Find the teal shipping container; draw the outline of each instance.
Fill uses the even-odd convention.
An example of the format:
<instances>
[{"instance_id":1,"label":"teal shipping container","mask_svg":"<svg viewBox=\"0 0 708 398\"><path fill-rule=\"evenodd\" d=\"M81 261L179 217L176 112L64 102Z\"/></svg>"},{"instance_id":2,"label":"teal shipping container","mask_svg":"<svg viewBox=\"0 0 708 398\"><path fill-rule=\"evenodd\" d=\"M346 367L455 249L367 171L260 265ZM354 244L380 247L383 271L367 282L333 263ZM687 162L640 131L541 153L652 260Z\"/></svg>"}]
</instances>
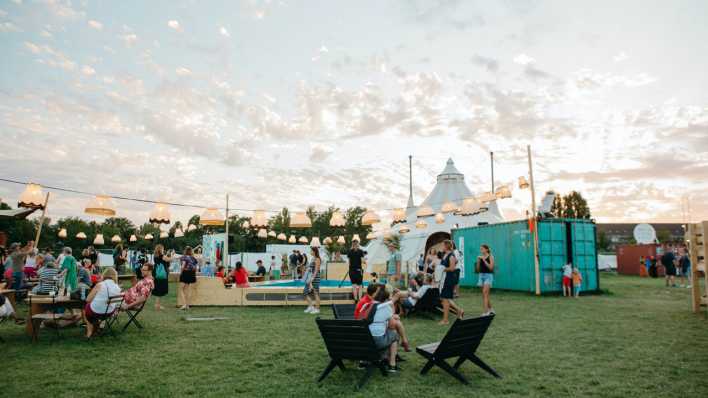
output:
<instances>
[{"instance_id":1,"label":"teal shipping container","mask_svg":"<svg viewBox=\"0 0 708 398\"><path fill-rule=\"evenodd\" d=\"M493 288L507 290L535 292L535 267L533 255L533 236L527 220L517 221L457 229L452 230L452 238L461 254L463 264L460 279L460 286L477 286L478 275L475 271L475 262L479 255L480 245L485 244L489 245L496 261ZM596 225L590 219L539 219L538 226L540 273L540 293L549 293L562 292L562 266L569 262L579 269L583 279L581 291L594 291L599 289L596 240Z\"/></svg>"}]
</instances>

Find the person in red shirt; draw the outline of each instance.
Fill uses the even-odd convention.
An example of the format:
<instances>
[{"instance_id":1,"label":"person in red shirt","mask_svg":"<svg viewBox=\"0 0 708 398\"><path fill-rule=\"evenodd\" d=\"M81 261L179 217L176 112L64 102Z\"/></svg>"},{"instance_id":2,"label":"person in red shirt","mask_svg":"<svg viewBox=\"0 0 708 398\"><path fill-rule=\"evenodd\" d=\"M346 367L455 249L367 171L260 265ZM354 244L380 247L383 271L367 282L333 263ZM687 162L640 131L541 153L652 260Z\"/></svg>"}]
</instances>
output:
<instances>
[{"instance_id":1,"label":"person in red shirt","mask_svg":"<svg viewBox=\"0 0 708 398\"><path fill-rule=\"evenodd\" d=\"M244 288L250 287L248 281L248 272L243 266L241 262L237 262L236 267L231 276L235 283L237 287Z\"/></svg>"},{"instance_id":2,"label":"person in red shirt","mask_svg":"<svg viewBox=\"0 0 708 398\"><path fill-rule=\"evenodd\" d=\"M381 285L374 283L370 283L367 287L366 295L360 299L355 308L354 315L355 319L362 319L368 314L369 306L373 302L373 298L381 287Z\"/></svg>"}]
</instances>

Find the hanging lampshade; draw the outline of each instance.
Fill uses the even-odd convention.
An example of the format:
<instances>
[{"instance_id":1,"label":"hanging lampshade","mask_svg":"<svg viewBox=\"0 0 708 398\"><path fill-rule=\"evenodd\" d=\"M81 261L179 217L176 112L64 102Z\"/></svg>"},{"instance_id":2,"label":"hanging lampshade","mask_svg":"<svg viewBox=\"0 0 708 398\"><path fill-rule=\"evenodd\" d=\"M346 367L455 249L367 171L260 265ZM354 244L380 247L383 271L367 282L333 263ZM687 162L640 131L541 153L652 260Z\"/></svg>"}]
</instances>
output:
<instances>
[{"instance_id":1,"label":"hanging lampshade","mask_svg":"<svg viewBox=\"0 0 708 398\"><path fill-rule=\"evenodd\" d=\"M283 233L281 233L277 235L277 239L282 241L286 241L287 240L287 236Z\"/></svg>"},{"instance_id":2,"label":"hanging lampshade","mask_svg":"<svg viewBox=\"0 0 708 398\"><path fill-rule=\"evenodd\" d=\"M512 197L511 192L508 186L505 185L500 187L496 189L495 196L498 199L503 199L510 198Z\"/></svg>"},{"instance_id":3,"label":"hanging lampshade","mask_svg":"<svg viewBox=\"0 0 708 398\"><path fill-rule=\"evenodd\" d=\"M404 234L410 232L410 227L406 224L402 224L399 229L399 233Z\"/></svg>"},{"instance_id":4,"label":"hanging lampshade","mask_svg":"<svg viewBox=\"0 0 708 398\"><path fill-rule=\"evenodd\" d=\"M137 236L134 234L132 234L129 239L129 242L136 242L137 240Z\"/></svg>"},{"instance_id":5,"label":"hanging lampshade","mask_svg":"<svg viewBox=\"0 0 708 398\"><path fill-rule=\"evenodd\" d=\"M418 220L417 222L416 220L415 227L418 229L423 229L427 228L427 222L426 222L423 220Z\"/></svg>"},{"instance_id":6,"label":"hanging lampshade","mask_svg":"<svg viewBox=\"0 0 708 398\"><path fill-rule=\"evenodd\" d=\"M440 212L435 215L435 220L436 224L443 224L445 221L445 217L442 212Z\"/></svg>"},{"instance_id":7,"label":"hanging lampshade","mask_svg":"<svg viewBox=\"0 0 708 398\"><path fill-rule=\"evenodd\" d=\"M111 238L111 242L114 243L120 243L122 240L120 236L116 234Z\"/></svg>"},{"instance_id":8,"label":"hanging lampshade","mask_svg":"<svg viewBox=\"0 0 708 398\"><path fill-rule=\"evenodd\" d=\"M310 242L310 246L319 248L321 245L319 237L313 237Z\"/></svg>"},{"instance_id":9,"label":"hanging lampshade","mask_svg":"<svg viewBox=\"0 0 708 398\"><path fill-rule=\"evenodd\" d=\"M144 238L146 240L152 240L154 238L152 234L149 233L145 235Z\"/></svg>"},{"instance_id":10,"label":"hanging lampshade","mask_svg":"<svg viewBox=\"0 0 708 398\"><path fill-rule=\"evenodd\" d=\"M174 237L176 238L180 238L184 236L184 233L181 227L180 228L176 228L174 232Z\"/></svg>"},{"instance_id":11,"label":"hanging lampshade","mask_svg":"<svg viewBox=\"0 0 708 398\"><path fill-rule=\"evenodd\" d=\"M518 179L518 185L520 189L524 189L529 188L530 185L525 176L520 176Z\"/></svg>"},{"instance_id":12,"label":"hanging lampshade","mask_svg":"<svg viewBox=\"0 0 708 398\"><path fill-rule=\"evenodd\" d=\"M254 213L249 224L255 227L266 227L268 224L268 220L266 216L265 210L254 210Z\"/></svg>"},{"instance_id":13,"label":"hanging lampshade","mask_svg":"<svg viewBox=\"0 0 708 398\"><path fill-rule=\"evenodd\" d=\"M480 196L478 200L483 203L487 203L492 201L495 200L495 195L491 192L486 192L481 195Z\"/></svg>"},{"instance_id":14,"label":"hanging lampshade","mask_svg":"<svg viewBox=\"0 0 708 398\"><path fill-rule=\"evenodd\" d=\"M346 242L345 237L343 236L339 236L338 240L337 238L337 243L340 244L345 244Z\"/></svg>"},{"instance_id":15,"label":"hanging lampshade","mask_svg":"<svg viewBox=\"0 0 708 398\"><path fill-rule=\"evenodd\" d=\"M242 228L247 229L249 229L251 227L251 223L250 225L249 221L244 221L242 224Z\"/></svg>"},{"instance_id":16,"label":"hanging lampshade","mask_svg":"<svg viewBox=\"0 0 708 398\"><path fill-rule=\"evenodd\" d=\"M262 239L266 239L268 236L267 230L264 228L260 228L257 233L257 237Z\"/></svg>"},{"instance_id":17,"label":"hanging lampshade","mask_svg":"<svg viewBox=\"0 0 708 398\"><path fill-rule=\"evenodd\" d=\"M419 217L425 217L434 215L434 211L431 206L427 205L421 207L417 210L416 215Z\"/></svg>"},{"instance_id":18,"label":"hanging lampshade","mask_svg":"<svg viewBox=\"0 0 708 398\"><path fill-rule=\"evenodd\" d=\"M405 210L401 208L397 208L392 211L392 216L394 224L395 223L400 222L404 222L406 218L405 211Z\"/></svg>"},{"instance_id":19,"label":"hanging lampshade","mask_svg":"<svg viewBox=\"0 0 708 398\"><path fill-rule=\"evenodd\" d=\"M169 235L167 231L161 231L159 235L159 238L163 239L168 238Z\"/></svg>"},{"instance_id":20,"label":"hanging lampshade","mask_svg":"<svg viewBox=\"0 0 708 398\"><path fill-rule=\"evenodd\" d=\"M288 240L289 243L293 244L297 242L297 240L295 236L296 235L291 235Z\"/></svg>"},{"instance_id":21,"label":"hanging lampshade","mask_svg":"<svg viewBox=\"0 0 708 398\"><path fill-rule=\"evenodd\" d=\"M454 202L448 201L444 203L441 209L441 212L445 213L449 213L457 211L457 206Z\"/></svg>"},{"instance_id":22,"label":"hanging lampshade","mask_svg":"<svg viewBox=\"0 0 708 398\"><path fill-rule=\"evenodd\" d=\"M460 210L460 214L465 215L470 215L475 213L479 211L481 206L479 202L476 198L472 197L468 197L463 200L462 206Z\"/></svg>"},{"instance_id":23,"label":"hanging lampshade","mask_svg":"<svg viewBox=\"0 0 708 398\"><path fill-rule=\"evenodd\" d=\"M340 212L338 211L334 211L330 220L330 221L329 225L333 227L343 227L346 223L344 218Z\"/></svg>"},{"instance_id":24,"label":"hanging lampshade","mask_svg":"<svg viewBox=\"0 0 708 398\"><path fill-rule=\"evenodd\" d=\"M269 231L267 235L269 236L267 237L270 237L275 238L277 235L275 231L271 230L272 231Z\"/></svg>"},{"instance_id":25,"label":"hanging lampshade","mask_svg":"<svg viewBox=\"0 0 708 398\"><path fill-rule=\"evenodd\" d=\"M391 238L392 236L392 230L389 228L387 228L383 230L381 236L386 239L387 238Z\"/></svg>"},{"instance_id":26,"label":"hanging lampshade","mask_svg":"<svg viewBox=\"0 0 708 398\"><path fill-rule=\"evenodd\" d=\"M59 232L58 233L58 237L62 239L65 239L67 236L67 232L66 228L61 228Z\"/></svg>"},{"instance_id":27,"label":"hanging lampshade","mask_svg":"<svg viewBox=\"0 0 708 398\"><path fill-rule=\"evenodd\" d=\"M331 237L326 237L323 241L324 244L327 245L332 244L333 240L332 241Z\"/></svg>"},{"instance_id":28,"label":"hanging lampshade","mask_svg":"<svg viewBox=\"0 0 708 398\"><path fill-rule=\"evenodd\" d=\"M97 234L93 242L94 245L103 245L104 243L104 239L103 234Z\"/></svg>"},{"instance_id":29,"label":"hanging lampshade","mask_svg":"<svg viewBox=\"0 0 708 398\"><path fill-rule=\"evenodd\" d=\"M111 198L111 197L103 195L98 195L91 199L85 208L85 213L95 215L108 217L116 215L115 207Z\"/></svg>"},{"instance_id":30,"label":"hanging lampshade","mask_svg":"<svg viewBox=\"0 0 708 398\"><path fill-rule=\"evenodd\" d=\"M17 205L18 207L38 209L44 209L44 201L45 199L40 185L32 183L29 183L21 195L18 201Z\"/></svg>"},{"instance_id":31,"label":"hanging lampshade","mask_svg":"<svg viewBox=\"0 0 708 398\"><path fill-rule=\"evenodd\" d=\"M154 209L150 212L149 219L149 223L160 224L170 224L170 215L169 211L168 206L162 203L156 203Z\"/></svg>"},{"instance_id":32,"label":"hanging lampshade","mask_svg":"<svg viewBox=\"0 0 708 398\"><path fill-rule=\"evenodd\" d=\"M354 234L352 238L352 241L356 241L354 240L361 242L361 240L358 234Z\"/></svg>"},{"instance_id":33,"label":"hanging lampshade","mask_svg":"<svg viewBox=\"0 0 708 398\"><path fill-rule=\"evenodd\" d=\"M376 212L372 210L368 210L363 216L361 222L362 225L371 225L381 222L380 218Z\"/></svg>"},{"instance_id":34,"label":"hanging lampshade","mask_svg":"<svg viewBox=\"0 0 708 398\"><path fill-rule=\"evenodd\" d=\"M189 224L187 228L187 232L191 232L196 230L197 229L197 225L195 224Z\"/></svg>"},{"instance_id":35,"label":"hanging lampshade","mask_svg":"<svg viewBox=\"0 0 708 398\"><path fill-rule=\"evenodd\" d=\"M222 214L215 208L208 208L203 213L200 218L200 224L202 225L219 226L224 224L224 218Z\"/></svg>"},{"instance_id":36,"label":"hanging lampshade","mask_svg":"<svg viewBox=\"0 0 708 398\"><path fill-rule=\"evenodd\" d=\"M78 234L77 232L76 238L79 239L86 239L87 237L85 233L83 232L79 232Z\"/></svg>"},{"instance_id":37,"label":"hanging lampshade","mask_svg":"<svg viewBox=\"0 0 708 398\"><path fill-rule=\"evenodd\" d=\"M298 240L299 243L307 244L308 242L308 241L307 237L303 236L301 236Z\"/></svg>"},{"instance_id":38,"label":"hanging lampshade","mask_svg":"<svg viewBox=\"0 0 708 398\"><path fill-rule=\"evenodd\" d=\"M310 228L312 225L310 218L303 212L296 212L291 220L290 225L290 227L295 228Z\"/></svg>"},{"instance_id":39,"label":"hanging lampshade","mask_svg":"<svg viewBox=\"0 0 708 398\"><path fill-rule=\"evenodd\" d=\"M376 234L373 232L371 232L367 234L366 239L369 240L374 240L376 238Z\"/></svg>"}]
</instances>

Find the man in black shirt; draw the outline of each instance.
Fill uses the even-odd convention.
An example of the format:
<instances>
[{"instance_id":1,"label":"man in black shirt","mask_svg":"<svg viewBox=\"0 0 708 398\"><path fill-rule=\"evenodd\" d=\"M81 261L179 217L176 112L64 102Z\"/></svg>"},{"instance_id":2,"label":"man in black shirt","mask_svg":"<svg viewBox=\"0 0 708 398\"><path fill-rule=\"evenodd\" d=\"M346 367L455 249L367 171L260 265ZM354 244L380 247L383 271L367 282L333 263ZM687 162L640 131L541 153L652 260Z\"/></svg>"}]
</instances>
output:
<instances>
[{"instance_id":1,"label":"man in black shirt","mask_svg":"<svg viewBox=\"0 0 708 398\"><path fill-rule=\"evenodd\" d=\"M349 262L349 275L353 290L353 296L355 301L360 300L361 288L363 281L362 259L367 253L359 248L359 241L354 239L352 246L347 255Z\"/></svg>"},{"instance_id":2,"label":"man in black shirt","mask_svg":"<svg viewBox=\"0 0 708 398\"><path fill-rule=\"evenodd\" d=\"M292 254L289 257L289 265L293 280L299 279L297 277L298 258L297 251L293 250Z\"/></svg>"},{"instance_id":3,"label":"man in black shirt","mask_svg":"<svg viewBox=\"0 0 708 398\"><path fill-rule=\"evenodd\" d=\"M266 269L263 264L262 260L258 259L260 260L257 260L257 270L255 274L258 276L265 276L266 272Z\"/></svg>"},{"instance_id":4,"label":"man in black shirt","mask_svg":"<svg viewBox=\"0 0 708 398\"><path fill-rule=\"evenodd\" d=\"M665 269L665 276L666 286L668 287L670 286L675 287L675 279L676 270L675 263L675 258L672 247L670 245L666 251L661 258L661 262Z\"/></svg>"}]
</instances>

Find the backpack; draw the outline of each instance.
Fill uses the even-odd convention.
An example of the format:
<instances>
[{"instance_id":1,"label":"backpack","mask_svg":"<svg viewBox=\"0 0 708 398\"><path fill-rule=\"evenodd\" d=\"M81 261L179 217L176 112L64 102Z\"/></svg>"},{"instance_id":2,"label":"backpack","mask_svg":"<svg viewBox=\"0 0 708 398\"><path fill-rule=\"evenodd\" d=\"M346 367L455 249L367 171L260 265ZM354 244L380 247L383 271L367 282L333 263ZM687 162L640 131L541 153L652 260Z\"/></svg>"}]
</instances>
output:
<instances>
[{"instance_id":1,"label":"backpack","mask_svg":"<svg viewBox=\"0 0 708 398\"><path fill-rule=\"evenodd\" d=\"M364 315L361 319L363 319L367 325L369 325L374 322L373 321L379 304L377 303L373 303L373 302L368 305L367 305L360 311L365 314Z\"/></svg>"},{"instance_id":2,"label":"backpack","mask_svg":"<svg viewBox=\"0 0 708 398\"><path fill-rule=\"evenodd\" d=\"M162 280L167 279L167 274L165 268L163 263L159 264L155 272L155 278L158 279Z\"/></svg>"}]
</instances>

